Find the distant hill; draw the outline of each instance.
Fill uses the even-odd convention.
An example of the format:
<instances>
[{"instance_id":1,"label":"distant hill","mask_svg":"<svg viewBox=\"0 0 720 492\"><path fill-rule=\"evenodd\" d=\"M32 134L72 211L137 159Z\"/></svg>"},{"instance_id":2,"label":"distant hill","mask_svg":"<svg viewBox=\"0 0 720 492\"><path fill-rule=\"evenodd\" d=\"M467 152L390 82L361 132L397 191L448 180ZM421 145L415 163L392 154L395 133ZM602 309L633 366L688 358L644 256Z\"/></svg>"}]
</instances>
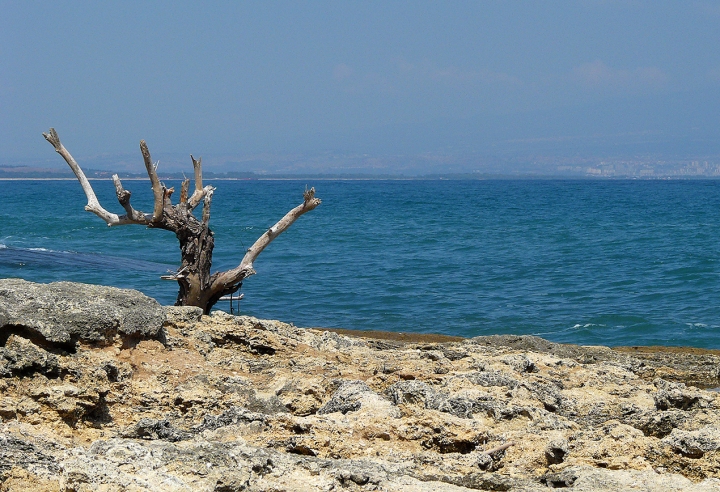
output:
<instances>
[{"instance_id":1,"label":"distant hill","mask_svg":"<svg viewBox=\"0 0 720 492\"><path fill-rule=\"evenodd\" d=\"M68 168L51 168L36 166L21 166L0 166L0 179L75 179L73 172ZM123 172L115 172L90 168L82 170L89 179L111 179L113 174L118 174L119 178L130 179L148 179L146 174ZM206 179L257 179L259 175L249 172L234 172L222 173L204 172L202 176ZM181 172L160 173L160 179L183 179L186 175Z\"/></svg>"}]
</instances>

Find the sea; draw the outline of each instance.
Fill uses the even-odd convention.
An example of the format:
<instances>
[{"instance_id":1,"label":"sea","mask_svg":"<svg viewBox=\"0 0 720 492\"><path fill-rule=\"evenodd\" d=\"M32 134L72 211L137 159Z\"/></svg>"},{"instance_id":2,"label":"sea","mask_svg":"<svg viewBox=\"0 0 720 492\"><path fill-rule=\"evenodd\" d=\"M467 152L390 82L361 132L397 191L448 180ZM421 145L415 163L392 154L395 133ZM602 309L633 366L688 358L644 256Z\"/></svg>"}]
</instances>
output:
<instances>
[{"instance_id":1,"label":"sea","mask_svg":"<svg viewBox=\"0 0 720 492\"><path fill-rule=\"evenodd\" d=\"M216 180L210 224L215 234L214 270L236 267L249 245L289 210L300 203L306 186L314 186L323 202L275 240L255 261L256 274L243 282L243 299L234 303L232 312L293 323L297 326L444 334L466 337L496 334L531 334L562 343L619 346L657 345L720 348L720 181L710 180ZM174 304L178 284L159 278L179 266L179 246L172 232L136 226L107 227L103 221L83 209L86 201L79 182L68 180L0 180L0 278L18 277L37 282L74 281L137 289L167 305ZM152 211L152 195L148 181L124 181L136 209ZM121 213L111 180L92 182L104 208ZM215 307L229 312L230 301L222 301Z\"/></svg>"}]
</instances>

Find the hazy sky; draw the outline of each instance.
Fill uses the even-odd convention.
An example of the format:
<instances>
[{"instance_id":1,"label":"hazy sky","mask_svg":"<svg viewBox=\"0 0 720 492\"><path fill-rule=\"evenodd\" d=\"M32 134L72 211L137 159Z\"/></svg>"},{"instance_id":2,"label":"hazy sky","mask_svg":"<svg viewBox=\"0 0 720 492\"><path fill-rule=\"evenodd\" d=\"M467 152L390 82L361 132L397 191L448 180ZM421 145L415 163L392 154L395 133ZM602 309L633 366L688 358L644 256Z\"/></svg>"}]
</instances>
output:
<instances>
[{"instance_id":1,"label":"hazy sky","mask_svg":"<svg viewBox=\"0 0 720 492\"><path fill-rule=\"evenodd\" d=\"M146 138L152 151L202 154L295 153L332 151L388 154L432 152L489 152L538 147L548 151L615 152L623 149L681 153L720 152L720 1L524 1L202 2L41 2L0 0L0 143L3 158L41 158L54 153L39 134L53 125L76 156L136 152L139 139Z\"/></svg>"}]
</instances>

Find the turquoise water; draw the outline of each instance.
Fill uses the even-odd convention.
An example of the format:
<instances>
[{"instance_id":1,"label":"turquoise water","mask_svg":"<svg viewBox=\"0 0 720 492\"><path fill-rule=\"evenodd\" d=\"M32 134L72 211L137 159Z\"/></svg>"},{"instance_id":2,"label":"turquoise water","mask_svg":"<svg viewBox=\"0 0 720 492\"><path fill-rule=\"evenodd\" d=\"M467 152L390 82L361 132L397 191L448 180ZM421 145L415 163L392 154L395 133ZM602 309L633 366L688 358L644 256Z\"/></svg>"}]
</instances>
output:
<instances>
[{"instance_id":1,"label":"turquoise water","mask_svg":"<svg viewBox=\"0 0 720 492\"><path fill-rule=\"evenodd\" d=\"M211 224L216 235L215 268L234 268L249 245L288 210L300 202L306 184L315 186L324 204L303 217L264 251L255 264L258 274L245 282L241 313L279 319L300 325L433 333L467 336L501 333L534 334L559 342L616 345L681 345L720 348L720 181L493 181L216 181ZM158 278L168 270L178 268L179 252L173 233L134 226L108 228L100 219L82 209L85 202L79 183L71 181L0 181L0 277L20 277L35 281L69 280L136 288L166 304L175 302L176 284ZM136 208L150 211L151 194L148 181L127 181ZM111 181L93 183L104 207L120 213Z\"/></svg>"}]
</instances>

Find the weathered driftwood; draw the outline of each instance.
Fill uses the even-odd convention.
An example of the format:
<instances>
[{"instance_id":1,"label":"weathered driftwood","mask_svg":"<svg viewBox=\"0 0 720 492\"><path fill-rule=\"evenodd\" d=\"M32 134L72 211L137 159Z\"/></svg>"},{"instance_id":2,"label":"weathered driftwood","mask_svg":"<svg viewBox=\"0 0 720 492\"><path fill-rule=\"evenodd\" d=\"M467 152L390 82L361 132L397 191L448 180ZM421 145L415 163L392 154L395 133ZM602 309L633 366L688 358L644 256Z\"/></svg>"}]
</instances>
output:
<instances>
[{"instance_id":1,"label":"weathered driftwood","mask_svg":"<svg viewBox=\"0 0 720 492\"><path fill-rule=\"evenodd\" d=\"M483 454L491 455L497 453L507 450L510 447L515 445L515 443L513 442L507 442L507 443L500 445L497 446L487 450L483 451Z\"/></svg>"},{"instance_id":2,"label":"weathered driftwood","mask_svg":"<svg viewBox=\"0 0 720 492\"><path fill-rule=\"evenodd\" d=\"M136 210L130 205L131 191L125 190L117 174L112 176L118 200L125 211L123 215L112 213L101 206L89 181L76 161L62 144L56 131L52 127L48 133L42 133L45 138L65 160L76 176L84 191L88 201L85 209L95 214L111 226L131 224L138 224L174 232L180 244L182 262L180 268L170 279L178 281L179 289L176 305L200 306L207 313L221 297L236 292L241 286L244 279L254 274L253 263L261 252L279 235L287 229L302 215L318 206L322 201L314 196L315 189L305 190L302 203L288 212L284 217L259 237L247 251L239 265L233 269L222 272L211 273L212 253L214 246L214 236L209 227L211 202L215 188L209 185L203 186L201 158L196 159L191 155L194 171L195 190L188 197L190 180L186 178L181 186L179 203L172 205L171 198L175 188L167 188L160 181L145 140L140 142L140 148L151 184L154 198L153 210L151 214ZM193 214L193 210L203 202L202 216L199 221Z\"/></svg>"}]
</instances>

